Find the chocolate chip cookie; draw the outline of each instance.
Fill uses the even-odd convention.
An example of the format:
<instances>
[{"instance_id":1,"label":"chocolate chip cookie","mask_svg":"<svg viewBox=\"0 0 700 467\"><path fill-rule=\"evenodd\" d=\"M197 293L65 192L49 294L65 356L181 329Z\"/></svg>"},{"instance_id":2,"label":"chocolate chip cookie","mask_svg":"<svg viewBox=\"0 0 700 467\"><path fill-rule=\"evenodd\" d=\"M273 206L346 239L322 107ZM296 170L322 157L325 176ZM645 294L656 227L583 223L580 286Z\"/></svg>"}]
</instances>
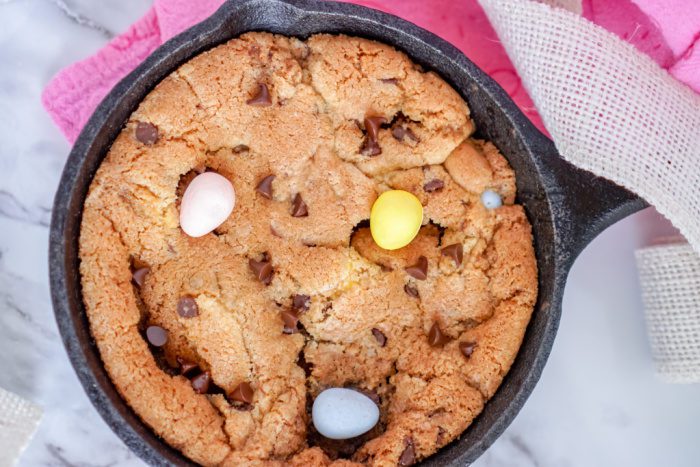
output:
<instances>
[{"instance_id":1,"label":"chocolate chip cookie","mask_svg":"<svg viewBox=\"0 0 700 467\"><path fill-rule=\"evenodd\" d=\"M530 227L522 207L515 203L515 175L494 144L472 138L474 128L466 102L434 72L425 71L390 46L355 37L316 35L304 41L265 33L249 33L193 58L167 77L147 96L119 134L93 180L84 207L80 239L82 293L91 329L105 366L120 394L140 417L169 444L202 465L410 465L433 454L462 433L492 397L517 354L537 296L537 272ZM311 424L310 407L320 391L331 387L352 388L370 397L380 409L379 422L364 435L341 441L324 438ZM182 197L193 178L209 171L225 177L235 190L235 206L224 222L197 239L183 232L179 219ZM367 224L376 196L392 189L413 193L423 206L423 225L410 245L391 251L378 247ZM480 197L489 189L503 204L485 206Z\"/></svg>"}]
</instances>

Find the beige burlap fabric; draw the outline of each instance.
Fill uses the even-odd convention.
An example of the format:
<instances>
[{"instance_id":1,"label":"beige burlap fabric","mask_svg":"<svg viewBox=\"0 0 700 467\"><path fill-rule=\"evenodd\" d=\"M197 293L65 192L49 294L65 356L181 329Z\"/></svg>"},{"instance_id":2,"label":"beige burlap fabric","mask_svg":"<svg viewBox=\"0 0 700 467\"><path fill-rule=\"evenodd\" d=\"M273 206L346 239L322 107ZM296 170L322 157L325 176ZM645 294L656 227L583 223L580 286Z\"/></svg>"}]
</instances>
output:
<instances>
[{"instance_id":1,"label":"beige burlap fabric","mask_svg":"<svg viewBox=\"0 0 700 467\"><path fill-rule=\"evenodd\" d=\"M557 8L562 8L577 14L582 14L582 4L581 0L540 0L540 2Z\"/></svg>"},{"instance_id":2,"label":"beige burlap fabric","mask_svg":"<svg viewBox=\"0 0 700 467\"><path fill-rule=\"evenodd\" d=\"M37 427L42 415L42 410L37 406L11 393L0 388L0 467L8 467L13 465L26 446Z\"/></svg>"},{"instance_id":3,"label":"beige burlap fabric","mask_svg":"<svg viewBox=\"0 0 700 467\"><path fill-rule=\"evenodd\" d=\"M647 319L652 349L659 373L668 381L700 382L700 285L698 281L700 242L700 98L689 89L676 81L649 58L607 31L580 17L574 0L548 0L555 7L529 0L479 0L519 73L560 153L573 164L614 181L637 193L653 205L681 231L691 245L659 246L641 251L638 256Z\"/></svg>"}]
</instances>

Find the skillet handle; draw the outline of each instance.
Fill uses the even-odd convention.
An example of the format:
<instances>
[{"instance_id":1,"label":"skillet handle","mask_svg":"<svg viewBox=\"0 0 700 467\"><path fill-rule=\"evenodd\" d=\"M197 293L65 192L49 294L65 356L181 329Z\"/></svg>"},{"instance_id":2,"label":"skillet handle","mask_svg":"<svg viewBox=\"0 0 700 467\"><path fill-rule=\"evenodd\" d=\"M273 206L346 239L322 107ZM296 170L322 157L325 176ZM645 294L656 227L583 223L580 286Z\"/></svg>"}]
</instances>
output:
<instances>
[{"instance_id":1,"label":"skillet handle","mask_svg":"<svg viewBox=\"0 0 700 467\"><path fill-rule=\"evenodd\" d=\"M546 188L551 205L555 234L556 251L567 266L571 266L576 258L591 241L612 224L648 206L646 202L635 194L609 180L578 168L562 158L551 139L538 132L540 136L538 156L540 168L547 181Z\"/></svg>"}]
</instances>

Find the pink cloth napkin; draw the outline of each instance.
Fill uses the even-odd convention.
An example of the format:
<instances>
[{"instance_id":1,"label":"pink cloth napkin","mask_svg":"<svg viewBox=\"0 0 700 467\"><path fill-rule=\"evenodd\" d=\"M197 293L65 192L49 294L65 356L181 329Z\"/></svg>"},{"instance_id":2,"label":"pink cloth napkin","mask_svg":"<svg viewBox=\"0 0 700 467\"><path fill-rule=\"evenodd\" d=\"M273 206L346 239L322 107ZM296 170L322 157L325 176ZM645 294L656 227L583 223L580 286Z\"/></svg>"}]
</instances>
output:
<instances>
[{"instance_id":1,"label":"pink cloth napkin","mask_svg":"<svg viewBox=\"0 0 700 467\"><path fill-rule=\"evenodd\" d=\"M97 53L60 71L47 85L42 96L43 105L68 140L73 143L98 104L116 83L143 61L154 49L175 35L209 16L222 4L224 0L155 0L152 9L125 32L112 40ZM696 0L583 0L584 16L618 35L636 46L681 81L700 93L700 2ZM512 64L476 0L343 0L381 10L401 17L435 33L462 50L468 57L497 81L511 96L524 113L542 130L543 125Z\"/></svg>"}]
</instances>

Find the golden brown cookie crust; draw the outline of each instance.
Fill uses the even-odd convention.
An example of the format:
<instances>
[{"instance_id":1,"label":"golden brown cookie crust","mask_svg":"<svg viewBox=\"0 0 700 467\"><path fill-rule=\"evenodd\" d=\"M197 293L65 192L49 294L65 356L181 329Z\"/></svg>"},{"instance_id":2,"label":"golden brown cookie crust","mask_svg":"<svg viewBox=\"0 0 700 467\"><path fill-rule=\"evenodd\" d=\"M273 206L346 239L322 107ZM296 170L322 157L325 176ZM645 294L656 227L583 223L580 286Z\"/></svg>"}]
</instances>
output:
<instances>
[{"instance_id":1,"label":"golden brown cookie crust","mask_svg":"<svg viewBox=\"0 0 700 467\"><path fill-rule=\"evenodd\" d=\"M460 435L495 392L517 354L537 296L537 275L530 226L522 208L515 204L515 176L493 144L468 138L474 130L465 101L436 74L422 71L403 54L384 44L345 36L316 35L305 41L263 33L248 33L196 57L171 74L148 95L120 133L93 180L84 206L80 243L83 297L92 332L107 370L122 397L159 436L202 465L396 465L400 460L425 458ZM354 387L379 399L381 423L362 438L342 445L325 445L310 425L308 405L320 390L332 386ZM216 231L201 238L190 238L179 229L179 199L188 180L203 169L216 171L231 181L238 197L233 213ZM424 206L424 224L417 238L405 248L391 252L379 249L364 225L376 196L389 188L413 192ZM187 376L178 373L178 357L211 374L213 391L198 395ZM294 295L310 296L308 310L298 310L300 332L284 334L281 312L292 308ZM364 118L384 117L376 139L382 154L367 156ZM168 332L168 342L157 350L145 340L144 327L157 324ZM270 260L275 273L267 286L250 271L250 260ZM156 125L159 139L153 144L143 144L134 135L139 122ZM500 193L505 205L489 212L478 198L485 188ZM230 396L240 383L249 383L255 393L252 404L236 402ZM427 279L420 281L405 271L423 255L428 261ZM180 298L193 297L198 315L184 318L177 311ZM292 200L299 194L308 205L308 217L291 216ZM272 98L269 106L249 105L263 82ZM443 346L430 346L427 335L436 324L447 339ZM258 182L274 174L270 200L255 191ZM460 265L442 249L461 244L464 255ZM132 269L149 267L141 287L132 283Z\"/></svg>"}]
</instances>

